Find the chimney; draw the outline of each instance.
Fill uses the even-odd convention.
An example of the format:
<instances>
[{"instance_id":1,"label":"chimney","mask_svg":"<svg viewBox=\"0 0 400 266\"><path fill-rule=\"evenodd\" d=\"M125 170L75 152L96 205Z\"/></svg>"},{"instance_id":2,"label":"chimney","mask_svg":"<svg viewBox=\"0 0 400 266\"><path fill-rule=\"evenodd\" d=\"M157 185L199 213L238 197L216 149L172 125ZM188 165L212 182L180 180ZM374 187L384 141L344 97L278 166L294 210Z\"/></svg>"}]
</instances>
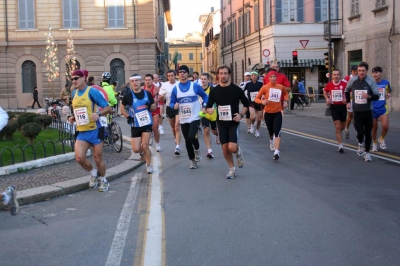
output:
<instances>
[{"instance_id":1,"label":"chimney","mask_svg":"<svg viewBox=\"0 0 400 266\"><path fill-rule=\"evenodd\" d=\"M214 7L211 7L211 12L214 12Z\"/></svg>"}]
</instances>

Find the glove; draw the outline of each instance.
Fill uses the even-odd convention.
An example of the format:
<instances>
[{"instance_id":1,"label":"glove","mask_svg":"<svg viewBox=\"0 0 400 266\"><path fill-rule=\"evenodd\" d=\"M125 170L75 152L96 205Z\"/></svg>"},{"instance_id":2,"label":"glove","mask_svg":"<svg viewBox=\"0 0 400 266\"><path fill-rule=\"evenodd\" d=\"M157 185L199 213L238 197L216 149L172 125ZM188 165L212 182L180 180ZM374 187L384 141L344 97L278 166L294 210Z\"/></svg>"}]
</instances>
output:
<instances>
[{"instance_id":1,"label":"glove","mask_svg":"<svg viewBox=\"0 0 400 266\"><path fill-rule=\"evenodd\" d=\"M130 124L134 123L134 121L133 117L129 116L127 118L127 123Z\"/></svg>"}]
</instances>

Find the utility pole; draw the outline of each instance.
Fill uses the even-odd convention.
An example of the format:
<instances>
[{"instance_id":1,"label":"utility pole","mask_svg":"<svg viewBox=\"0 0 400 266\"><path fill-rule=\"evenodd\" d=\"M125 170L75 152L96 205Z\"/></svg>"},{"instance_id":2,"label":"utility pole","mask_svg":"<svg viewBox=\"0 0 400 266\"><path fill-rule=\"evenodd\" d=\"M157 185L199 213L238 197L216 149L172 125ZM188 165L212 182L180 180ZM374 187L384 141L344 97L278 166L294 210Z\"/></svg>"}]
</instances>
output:
<instances>
[{"instance_id":1,"label":"utility pole","mask_svg":"<svg viewBox=\"0 0 400 266\"><path fill-rule=\"evenodd\" d=\"M330 0L326 1L328 2L328 54L329 66L328 70L329 76L329 81L333 80L332 79L331 75L332 73L332 49L331 32L331 4Z\"/></svg>"}]
</instances>

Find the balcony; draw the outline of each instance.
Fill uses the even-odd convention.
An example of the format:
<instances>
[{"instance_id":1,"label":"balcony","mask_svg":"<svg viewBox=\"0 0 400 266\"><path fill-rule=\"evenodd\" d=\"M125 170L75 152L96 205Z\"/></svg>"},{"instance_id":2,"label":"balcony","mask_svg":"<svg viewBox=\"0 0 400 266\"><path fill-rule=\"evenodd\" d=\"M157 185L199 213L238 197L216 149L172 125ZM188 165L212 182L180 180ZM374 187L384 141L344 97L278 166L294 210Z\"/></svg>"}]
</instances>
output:
<instances>
[{"instance_id":1,"label":"balcony","mask_svg":"<svg viewBox=\"0 0 400 266\"><path fill-rule=\"evenodd\" d=\"M331 19L330 27L331 29L331 39L333 40L338 39L342 39L342 20L340 19ZM324 21L324 39L327 40L329 39L329 30L328 25L329 27L328 21Z\"/></svg>"}]
</instances>

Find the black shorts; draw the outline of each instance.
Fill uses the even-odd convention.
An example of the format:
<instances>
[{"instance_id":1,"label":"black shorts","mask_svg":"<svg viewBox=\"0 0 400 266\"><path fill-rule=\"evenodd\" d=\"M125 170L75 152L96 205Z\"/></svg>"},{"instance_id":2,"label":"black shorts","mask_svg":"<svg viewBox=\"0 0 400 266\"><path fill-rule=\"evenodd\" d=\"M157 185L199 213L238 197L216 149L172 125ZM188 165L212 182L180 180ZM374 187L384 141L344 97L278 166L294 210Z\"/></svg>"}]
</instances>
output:
<instances>
[{"instance_id":1,"label":"black shorts","mask_svg":"<svg viewBox=\"0 0 400 266\"><path fill-rule=\"evenodd\" d=\"M253 101L250 105L250 107L254 108L256 111L262 111L263 109L263 108L262 104L258 104L254 102Z\"/></svg>"},{"instance_id":2,"label":"black shorts","mask_svg":"<svg viewBox=\"0 0 400 266\"><path fill-rule=\"evenodd\" d=\"M178 115L179 115L179 110L175 110L171 108L168 105L166 108L166 115L168 119L175 119L175 116Z\"/></svg>"},{"instance_id":3,"label":"black shorts","mask_svg":"<svg viewBox=\"0 0 400 266\"><path fill-rule=\"evenodd\" d=\"M149 126L137 127L131 127L131 138L137 138L142 136L142 133L148 132L152 132L152 125L147 125Z\"/></svg>"},{"instance_id":4,"label":"black shorts","mask_svg":"<svg viewBox=\"0 0 400 266\"><path fill-rule=\"evenodd\" d=\"M347 112L346 105L342 104L338 104L338 105L331 104L330 106L331 114L333 121L341 120L339 121L344 122L345 122L347 117Z\"/></svg>"},{"instance_id":5,"label":"black shorts","mask_svg":"<svg viewBox=\"0 0 400 266\"><path fill-rule=\"evenodd\" d=\"M216 130L217 128L216 121L211 121L204 117L201 118L201 123L203 128L210 127L211 127L212 130Z\"/></svg>"},{"instance_id":6,"label":"black shorts","mask_svg":"<svg viewBox=\"0 0 400 266\"><path fill-rule=\"evenodd\" d=\"M218 121L217 124L218 129L218 133L220 140L220 144L225 144L230 142L234 143L238 143L238 136L239 132L238 130L239 124L238 122L230 121Z\"/></svg>"}]
</instances>

